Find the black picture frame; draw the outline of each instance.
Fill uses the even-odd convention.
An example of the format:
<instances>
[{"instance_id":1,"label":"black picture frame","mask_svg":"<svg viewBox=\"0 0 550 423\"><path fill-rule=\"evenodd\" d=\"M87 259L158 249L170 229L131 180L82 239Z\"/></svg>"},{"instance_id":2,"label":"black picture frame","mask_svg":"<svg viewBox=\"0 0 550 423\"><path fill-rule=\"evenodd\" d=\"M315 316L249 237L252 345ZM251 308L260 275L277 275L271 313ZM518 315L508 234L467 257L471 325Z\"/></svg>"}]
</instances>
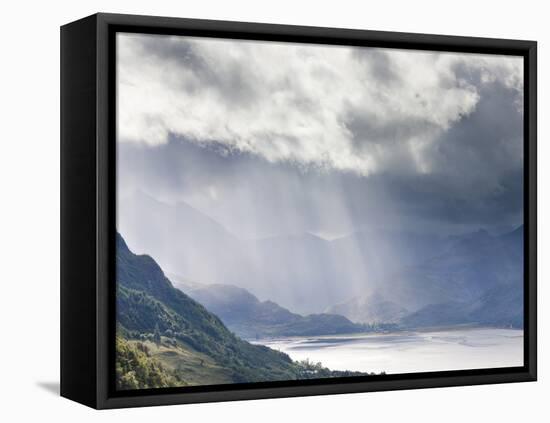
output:
<instances>
[{"instance_id":1,"label":"black picture frame","mask_svg":"<svg viewBox=\"0 0 550 423\"><path fill-rule=\"evenodd\" d=\"M537 265L536 143L537 129L537 46L535 41L525 41L311 27L98 13L61 27L61 396L98 409L345 393L513 382L535 381L537 377ZM524 323L524 367L451 371L332 379L174 388L121 392L114 391L114 329L115 215L115 177L115 34L120 31L159 34L176 34L241 39L283 41L425 50L512 55L524 56L524 210L526 233L524 244L525 260Z\"/></svg>"}]
</instances>

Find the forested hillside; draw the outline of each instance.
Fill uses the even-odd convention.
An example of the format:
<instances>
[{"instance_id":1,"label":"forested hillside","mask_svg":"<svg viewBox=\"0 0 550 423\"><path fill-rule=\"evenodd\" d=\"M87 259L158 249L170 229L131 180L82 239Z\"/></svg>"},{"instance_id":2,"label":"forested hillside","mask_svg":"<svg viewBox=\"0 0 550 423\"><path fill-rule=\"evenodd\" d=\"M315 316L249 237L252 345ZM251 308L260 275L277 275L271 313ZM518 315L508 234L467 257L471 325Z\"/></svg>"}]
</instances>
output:
<instances>
[{"instance_id":1,"label":"forested hillside","mask_svg":"<svg viewBox=\"0 0 550 423\"><path fill-rule=\"evenodd\" d=\"M354 375L361 373L333 371L308 362L296 363L287 355L264 346L253 345L239 338L227 329L220 319L171 284L155 261L147 255L135 255L128 248L122 237L117 233L117 385L119 389L132 389L139 388L285 380Z\"/></svg>"}]
</instances>

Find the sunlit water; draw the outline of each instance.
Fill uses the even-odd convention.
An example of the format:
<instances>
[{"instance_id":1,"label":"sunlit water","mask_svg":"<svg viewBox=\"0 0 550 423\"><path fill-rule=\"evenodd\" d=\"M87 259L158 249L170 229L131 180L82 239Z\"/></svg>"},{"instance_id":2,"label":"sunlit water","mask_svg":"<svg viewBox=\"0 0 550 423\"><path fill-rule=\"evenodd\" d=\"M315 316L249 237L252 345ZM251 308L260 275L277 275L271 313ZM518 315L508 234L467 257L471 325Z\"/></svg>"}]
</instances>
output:
<instances>
[{"instance_id":1,"label":"sunlit water","mask_svg":"<svg viewBox=\"0 0 550 423\"><path fill-rule=\"evenodd\" d=\"M511 329L479 328L454 328L444 330L399 332L384 334L368 334L310 337L296 337L280 339L260 340L255 342L286 353L294 360L308 359L314 362L321 362L324 366L334 370L351 370L369 372L401 373L523 366L523 331Z\"/></svg>"}]
</instances>

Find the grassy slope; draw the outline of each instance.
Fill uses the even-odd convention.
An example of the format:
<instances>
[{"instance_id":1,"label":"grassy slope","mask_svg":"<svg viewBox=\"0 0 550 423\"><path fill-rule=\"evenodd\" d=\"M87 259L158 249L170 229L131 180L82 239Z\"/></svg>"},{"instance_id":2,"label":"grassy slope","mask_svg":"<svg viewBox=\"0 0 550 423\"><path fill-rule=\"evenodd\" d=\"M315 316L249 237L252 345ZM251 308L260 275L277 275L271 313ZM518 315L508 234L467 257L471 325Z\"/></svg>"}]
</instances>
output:
<instances>
[{"instance_id":1,"label":"grassy slope","mask_svg":"<svg viewBox=\"0 0 550 423\"><path fill-rule=\"evenodd\" d=\"M161 363L166 372L176 376L175 381L182 381L187 385L208 385L214 382L220 384L233 382L232 373L220 365L210 357L194 350L184 344L180 343L173 339L162 337L161 343L157 345L156 342L132 340L128 342L133 345L142 344L147 348L151 357L155 360ZM183 384L175 383L180 386Z\"/></svg>"}]
</instances>

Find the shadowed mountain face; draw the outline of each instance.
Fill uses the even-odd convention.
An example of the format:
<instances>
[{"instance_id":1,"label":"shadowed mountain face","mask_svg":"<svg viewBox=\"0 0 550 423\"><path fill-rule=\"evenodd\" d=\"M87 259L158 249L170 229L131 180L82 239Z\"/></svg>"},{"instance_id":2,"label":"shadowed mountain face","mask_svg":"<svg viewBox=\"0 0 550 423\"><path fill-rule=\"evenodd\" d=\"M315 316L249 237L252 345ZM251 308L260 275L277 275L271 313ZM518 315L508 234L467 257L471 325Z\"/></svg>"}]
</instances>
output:
<instances>
[{"instance_id":1,"label":"shadowed mountain face","mask_svg":"<svg viewBox=\"0 0 550 423\"><path fill-rule=\"evenodd\" d=\"M220 317L226 326L240 336L247 339L284 336L308 336L329 335L361 332L365 330L364 326L354 323L342 316L331 314L316 314L304 316L293 313L271 301L260 302L257 298L245 289L229 285L206 285L199 287L195 285L178 284L178 286L191 297L203 305L210 311Z\"/></svg>"},{"instance_id":2,"label":"shadowed mountain face","mask_svg":"<svg viewBox=\"0 0 550 423\"><path fill-rule=\"evenodd\" d=\"M482 231L460 239L445 253L429 261L424 265L416 269L412 279L423 292L430 293L435 284L444 287L444 292L437 298L432 298L428 295L430 302L402 320L405 324L411 326L433 326L460 323L471 323L485 325L510 326L519 328L523 327L523 225L514 231L498 237L494 237Z\"/></svg>"},{"instance_id":3,"label":"shadowed mountain face","mask_svg":"<svg viewBox=\"0 0 550 423\"><path fill-rule=\"evenodd\" d=\"M511 284L489 290L473 303L451 301L444 303L428 305L416 312L404 317L401 324L406 327L424 327L447 326L459 324L469 324L518 328L523 328L523 288L515 284Z\"/></svg>"}]
</instances>

